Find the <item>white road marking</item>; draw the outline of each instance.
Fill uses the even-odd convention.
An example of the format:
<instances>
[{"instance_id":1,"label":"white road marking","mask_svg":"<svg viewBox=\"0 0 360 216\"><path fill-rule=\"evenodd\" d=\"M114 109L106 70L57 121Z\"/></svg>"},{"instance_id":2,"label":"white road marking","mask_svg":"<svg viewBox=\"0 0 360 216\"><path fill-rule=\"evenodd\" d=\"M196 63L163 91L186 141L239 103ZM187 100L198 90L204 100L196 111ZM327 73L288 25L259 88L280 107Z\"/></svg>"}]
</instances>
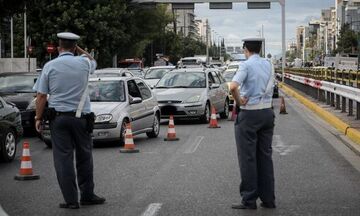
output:
<instances>
[{"instance_id":1,"label":"white road marking","mask_svg":"<svg viewBox=\"0 0 360 216\"><path fill-rule=\"evenodd\" d=\"M161 208L162 207L162 203L153 203L149 205L147 209L143 212L142 216L155 216Z\"/></svg>"},{"instance_id":2,"label":"white road marking","mask_svg":"<svg viewBox=\"0 0 360 216\"><path fill-rule=\"evenodd\" d=\"M197 136L194 140L192 145L188 146L190 147L186 149L184 153L187 154L191 154L195 152L201 143L204 138L204 136Z\"/></svg>"},{"instance_id":3,"label":"white road marking","mask_svg":"<svg viewBox=\"0 0 360 216\"><path fill-rule=\"evenodd\" d=\"M0 216L8 216L8 215L2 208L0 204L0 206Z\"/></svg>"},{"instance_id":4,"label":"white road marking","mask_svg":"<svg viewBox=\"0 0 360 216\"><path fill-rule=\"evenodd\" d=\"M281 156L284 156L289 154L293 152L299 148L299 146L297 145L286 145L283 141L281 137L281 135L274 135L273 138L273 147L274 151L278 152Z\"/></svg>"}]
</instances>

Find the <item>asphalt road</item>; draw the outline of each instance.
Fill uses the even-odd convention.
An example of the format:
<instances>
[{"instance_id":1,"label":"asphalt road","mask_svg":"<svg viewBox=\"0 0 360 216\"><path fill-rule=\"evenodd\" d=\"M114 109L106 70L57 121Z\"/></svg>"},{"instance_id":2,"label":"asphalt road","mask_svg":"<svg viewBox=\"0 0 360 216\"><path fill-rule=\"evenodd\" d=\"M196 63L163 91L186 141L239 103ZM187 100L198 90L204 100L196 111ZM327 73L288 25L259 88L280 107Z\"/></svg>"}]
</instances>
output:
<instances>
[{"instance_id":1,"label":"asphalt road","mask_svg":"<svg viewBox=\"0 0 360 216\"><path fill-rule=\"evenodd\" d=\"M40 180L30 181L18 181L12 180L20 167L19 156L11 164L0 164L0 204L9 215L97 215L101 216L110 215L149 216L147 215L174 216L217 215L221 216L234 215L360 215L360 187L359 158L345 146L337 133L306 110L294 100L287 98L287 115L277 115L273 147L274 151L277 209L271 210L259 208L255 211L247 210L234 210L230 208L231 203L240 201L238 187L240 180L233 130L233 122L220 120L221 129L209 129L206 125L187 122L176 122L176 132L180 140L176 142L163 142L168 125L162 124L160 139L147 139L145 135L140 135L135 138L135 143L140 150L139 154L120 154L118 145L109 145L94 149L95 179L96 193L107 198L105 205L84 207L78 210L58 209L58 204L63 201L54 171L51 150L35 137L27 137L26 140L30 141L33 167L35 173L41 176ZM278 100L276 100L276 113L278 113Z\"/></svg>"}]
</instances>

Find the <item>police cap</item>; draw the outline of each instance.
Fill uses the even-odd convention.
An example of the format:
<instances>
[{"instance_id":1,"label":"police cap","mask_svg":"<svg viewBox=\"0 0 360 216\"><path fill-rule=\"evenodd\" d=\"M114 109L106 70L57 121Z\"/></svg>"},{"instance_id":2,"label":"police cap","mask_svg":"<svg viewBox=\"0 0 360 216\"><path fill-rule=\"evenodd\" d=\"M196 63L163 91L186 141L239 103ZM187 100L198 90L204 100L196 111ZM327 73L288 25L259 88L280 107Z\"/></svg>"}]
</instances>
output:
<instances>
[{"instance_id":1,"label":"police cap","mask_svg":"<svg viewBox=\"0 0 360 216\"><path fill-rule=\"evenodd\" d=\"M62 33L58 33L57 36L60 40L63 40L76 41L80 39L80 36L77 35L73 33L69 32L60 32Z\"/></svg>"}]
</instances>

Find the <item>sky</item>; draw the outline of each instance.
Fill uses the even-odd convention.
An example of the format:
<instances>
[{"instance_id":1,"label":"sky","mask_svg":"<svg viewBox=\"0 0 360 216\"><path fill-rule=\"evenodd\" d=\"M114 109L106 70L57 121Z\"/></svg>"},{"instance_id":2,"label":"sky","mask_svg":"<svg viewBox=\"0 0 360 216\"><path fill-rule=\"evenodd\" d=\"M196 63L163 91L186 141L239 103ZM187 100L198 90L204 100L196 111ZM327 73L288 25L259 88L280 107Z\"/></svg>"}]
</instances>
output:
<instances>
[{"instance_id":1,"label":"sky","mask_svg":"<svg viewBox=\"0 0 360 216\"><path fill-rule=\"evenodd\" d=\"M281 54L281 6L276 2L271 4L271 9L267 10L248 10L246 3L235 3L232 10L210 10L208 4L195 4L195 14L197 18L205 18L209 19L210 26L217 34L216 38L223 37L227 46L232 45L242 45L242 38L256 37L260 36L262 25L264 26L264 36L266 40L266 53L270 53L273 55L277 55ZM335 6L335 0L286 0L286 44L292 41L296 41L296 28L300 25L307 25L310 20L320 18L322 9L330 8Z\"/></svg>"}]
</instances>

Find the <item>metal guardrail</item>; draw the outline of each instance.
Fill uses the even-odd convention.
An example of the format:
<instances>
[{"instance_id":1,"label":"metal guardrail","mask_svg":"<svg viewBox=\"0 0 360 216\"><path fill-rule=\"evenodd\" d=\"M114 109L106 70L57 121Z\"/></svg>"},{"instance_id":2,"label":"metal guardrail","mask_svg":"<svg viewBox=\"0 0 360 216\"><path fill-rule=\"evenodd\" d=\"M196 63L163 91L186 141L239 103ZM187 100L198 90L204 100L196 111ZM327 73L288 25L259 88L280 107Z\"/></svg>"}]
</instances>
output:
<instances>
[{"instance_id":1,"label":"metal guardrail","mask_svg":"<svg viewBox=\"0 0 360 216\"><path fill-rule=\"evenodd\" d=\"M343 112L348 112L348 116L353 116L354 108L354 101L356 104L356 119L360 119L360 71L344 70L319 69L309 68L293 69L295 68L285 69L285 83L286 83L311 96L320 101L325 102L329 105Z\"/></svg>"},{"instance_id":2,"label":"metal guardrail","mask_svg":"<svg viewBox=\"0 0 360 216\"><path fill-rule=\"evenodd\" d=\"M359 86L360 88L360 71L346 70L325 69L311 68L285 68L285 73L301 76L318 80L323 80L331 82L342 82L342 84L347 83L346 85L355 86Z\"/></svg>"}]
</instances>

